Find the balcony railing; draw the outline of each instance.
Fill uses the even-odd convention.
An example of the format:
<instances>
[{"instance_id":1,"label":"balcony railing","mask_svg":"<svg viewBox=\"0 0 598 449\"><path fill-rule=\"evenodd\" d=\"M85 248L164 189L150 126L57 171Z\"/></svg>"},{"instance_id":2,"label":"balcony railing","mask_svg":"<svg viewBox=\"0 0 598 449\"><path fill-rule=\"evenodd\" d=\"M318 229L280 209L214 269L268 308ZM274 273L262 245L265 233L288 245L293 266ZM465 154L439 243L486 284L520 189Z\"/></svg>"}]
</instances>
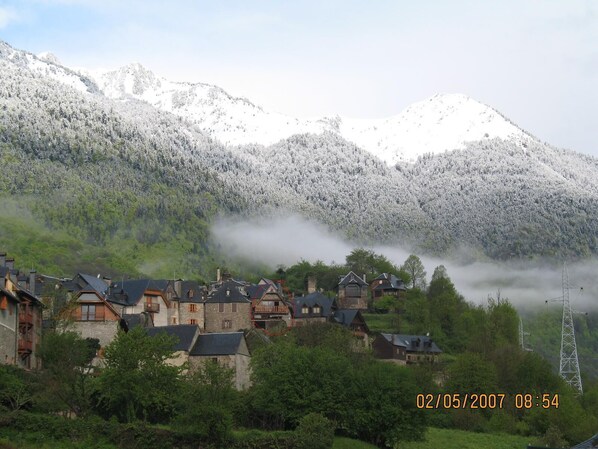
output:
<instances>
[{"instance_id":1,"label":"balcony railing","mask_svg":"<svg viewBox=\"0 0 598 449\"><path fill-rule=\"evenodd\" d=\"M144 306L144 310L145 312L154 313L159 313L160 309L160 304L158 303L145 303Z\"/></svg>"},{"instance_id":2,"label":"balcony railing","mask_svg":"<svg viewBox=\"0 0 598 449\"><path fill-rule=\"evenodd\" d=\"M287 314L290 312L289 311L288 307L284 306L256 306L254 309L254 313L260 313L281 314Z\"/></svg>"},{"instance_id":3,"label":"balcony railing","mask_svg":"<svg viewBox=\"0 0 598 449\"><path fill-rule=\"evenodd\" d=\"M26 352L32 352L33 344L31 340L23 340L19 339L18 342L18 351L19 353Z\"/></svg>"},{"instance_id":4,"label":"balcony railing","mask_svg":"<svg viewBox=\"0 0 598 449\"><path fill-rule=\"evenodd\" d=\"M19 322L20 324L24 324L33 325L34 318L32 313L28 313L24 312L26 313L20 313L19 316Z\"/></svg>"}]
</instances>

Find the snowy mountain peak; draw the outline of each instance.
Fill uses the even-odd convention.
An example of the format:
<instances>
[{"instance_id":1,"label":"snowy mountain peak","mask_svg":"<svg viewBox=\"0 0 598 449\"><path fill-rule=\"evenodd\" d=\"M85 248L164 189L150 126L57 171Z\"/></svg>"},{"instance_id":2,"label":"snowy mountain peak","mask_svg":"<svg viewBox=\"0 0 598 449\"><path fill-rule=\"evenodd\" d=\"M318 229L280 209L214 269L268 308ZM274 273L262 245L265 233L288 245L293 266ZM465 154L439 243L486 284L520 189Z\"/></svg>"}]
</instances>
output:
<instances>
[{"instance_id":1,"label":"snowy mountain peak","mask_svg":"<svg viewBox=\"0 0 598 449\"><path fill-rule=\"evenodd\" d=\"M425 153L440 153L448 150L464 148L466 142L495 138L511 140L533 139L495 110L463 94L437 94L425 100L410 105L398 115L382 120L359 120L347 119L342 122L340 132L344 137L375 154L390 165L402 162L412 162Z\"/></svg>"},{"instance_id":2,"label":"snowy mountain peak","mask_svg":"<svg viewBox=\"0 0 598 449\"><path fill-rule=\"evenodd\" d=\"M398 115L384 119L353 119L336 116L307 119L301 119L267 111L246 99L232 96L218 86L203 83L173 82L157 75L139 63L133 63L115 70L94 72L85 70L77 72L61 66L59 60L49 52L37 56L16 50L0 40L0 57L25 66L43 76L48 76L85 92L96 92L96 85L104 95L111 99L144 101L158 109L181 116L196 124L203 131L227 145L261 144L267 146L296 134L310 134L334 133L364 149L391 166L400 163L411 163L424 154L464 148L466 142L483 140L497 137L508 140L520 140L533 139L495 110L462 94L439 94L411 105Z\"/></svg>"},{"instance_id":3,"label":"snowy mountain peak","mask_svg":"<svg viewBox=\"0 0 598 449\"><path fill-rule=\"evenodd\" d=\"M38 54L37 55L37 56L40 60L51 63L57 65L62 65L61 61L57 58L57 56L50 52L43 52Z\"/></svg>"}]
</instances>

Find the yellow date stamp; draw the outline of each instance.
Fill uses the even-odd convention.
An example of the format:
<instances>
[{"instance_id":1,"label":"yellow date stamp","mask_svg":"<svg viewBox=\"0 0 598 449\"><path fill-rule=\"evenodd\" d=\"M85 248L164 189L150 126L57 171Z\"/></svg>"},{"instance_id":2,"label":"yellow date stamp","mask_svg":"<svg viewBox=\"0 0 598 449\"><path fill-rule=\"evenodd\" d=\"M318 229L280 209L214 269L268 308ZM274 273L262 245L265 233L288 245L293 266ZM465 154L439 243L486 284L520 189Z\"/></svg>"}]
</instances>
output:
<instances>
[{"instance_id":1,"label":"yellow date stamp","mask_svg":"<svg viewBox=\"0 0 598 449\"><path fill-rule=\"evenodd\" d=\"M437 394L418 394L416 397L416 407L421 409L502 409L509 406L518 409L528 409L539 408L548 409L552 408L559 409L559 395L548 393L539 394L531 393L520 393L509 395L505 393L439 393Z\"/></svg>"}]
</instances>

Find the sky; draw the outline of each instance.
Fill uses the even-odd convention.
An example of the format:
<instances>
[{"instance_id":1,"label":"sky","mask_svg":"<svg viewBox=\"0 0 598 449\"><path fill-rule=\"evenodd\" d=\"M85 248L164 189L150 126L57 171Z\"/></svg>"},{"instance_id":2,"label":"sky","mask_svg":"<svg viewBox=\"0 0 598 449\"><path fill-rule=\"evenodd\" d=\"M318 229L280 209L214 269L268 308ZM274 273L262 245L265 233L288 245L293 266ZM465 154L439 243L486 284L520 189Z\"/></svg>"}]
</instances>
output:
<instances>
[{"instance_id":1,"label":"sky","mask_svg":"<svg viewBox=\"0 0 598 449\"><path fill-rule=\"evenodd\" d=\"M267 110L299 117L338 115L355 118L381 118L396 115L410 104L438 93L463 93L496 109L527 132L550 144L598 156L598 2L594 0L505 0L498 1L462 0L375 0L317 0L313 1L235 0L212 1L172 0L0 0L0 38L14 47L34 53L51 51L68 67L112 68L138 61L156 73L173 80L212 83L234 95L244 97Z\"/></svg>"}]
</instances>

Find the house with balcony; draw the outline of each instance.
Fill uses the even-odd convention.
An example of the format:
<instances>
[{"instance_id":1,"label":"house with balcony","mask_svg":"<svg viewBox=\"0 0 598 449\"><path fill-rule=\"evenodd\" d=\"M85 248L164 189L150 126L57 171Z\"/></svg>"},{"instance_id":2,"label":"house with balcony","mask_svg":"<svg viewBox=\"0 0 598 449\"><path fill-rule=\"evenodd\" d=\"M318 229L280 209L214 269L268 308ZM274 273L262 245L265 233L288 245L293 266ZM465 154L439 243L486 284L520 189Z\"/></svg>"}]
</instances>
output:
<instances>
[{"instance_id":1,"label":"house with balcony","mask_svg":"<svg viewBox=\"0 0 598 449\"><path fill-rule=\"evenodd\" d=\"M166 290L166 296L170 306L169 311L169 322L171 325L182 324L198 325L201 330L205 329L205 301L207 298L207 289L195 281L187 281L179 279L170 282Z\"/></svg>"},{"instance_id":2,"label":"house with balcony","mask_svg":"<svg viewBox=\"0 0 598 449\"><path fill-rule=\"evenodd\" d=\"M18 348L19 320L18 321L20 301L17 296L13 293L8 276L8 270L4 267L0 267L0 359L0 363L13 365L17 364Z\"/></svg>"},{"instance_id":3,"label":"house with balcony","mask_svg":"<svg viewBox=\"0 0 598 449\"><path fill-rule=\"evenodd\" d=\"M168 281L164 280L155 280L144 279L140 280L127 280L120 282L113 282L107 291L107 295L106 299L110 303L120 316L146 314L150 317L152 326L165 326L169 324L168 319L169 313L168 308L169 304L165 297L164 291L166 290Z\"/></svg>"},{"instance_id":4,"label":"house with balcony","mask_svg":"<svg viewBox=\"0 0 598 449\"><path fill-rule=\"evenodd\" d=\"M252 319L254 326L266 330L283 327L290 327L292 318L291 307L286 301L283 294L281 286L268 279L262 278L258 284L250 285L247 289L251 303Z\"/></svg>"},{"instance_id":5,"label":"house with balcony","mask_svg":"<svg viewBox=\"0 0 598 449\"><path fill-rule=\"evenodd\" d=\"M0 314L5 315L3 320L11 324L16 315L16 357L11 357L12 349L12 331L13 327L7 324L8 328L3 327L6 332L8 340L4 353L6 363L12 363L26 369L36 369L41 367L41 361L38 355L38 351L42 336L42 314L44 306L41 300L35 295L36 277L36 272L32 271L26 274L14 268L14 258L7 258L5 253L0 253L0 285L3 297L2 302L6 307ZM19 305L17 306L14 301L15 297ZM16 314L10 315L14 311L16 306Z\"/></svg>"}]
</instances>

